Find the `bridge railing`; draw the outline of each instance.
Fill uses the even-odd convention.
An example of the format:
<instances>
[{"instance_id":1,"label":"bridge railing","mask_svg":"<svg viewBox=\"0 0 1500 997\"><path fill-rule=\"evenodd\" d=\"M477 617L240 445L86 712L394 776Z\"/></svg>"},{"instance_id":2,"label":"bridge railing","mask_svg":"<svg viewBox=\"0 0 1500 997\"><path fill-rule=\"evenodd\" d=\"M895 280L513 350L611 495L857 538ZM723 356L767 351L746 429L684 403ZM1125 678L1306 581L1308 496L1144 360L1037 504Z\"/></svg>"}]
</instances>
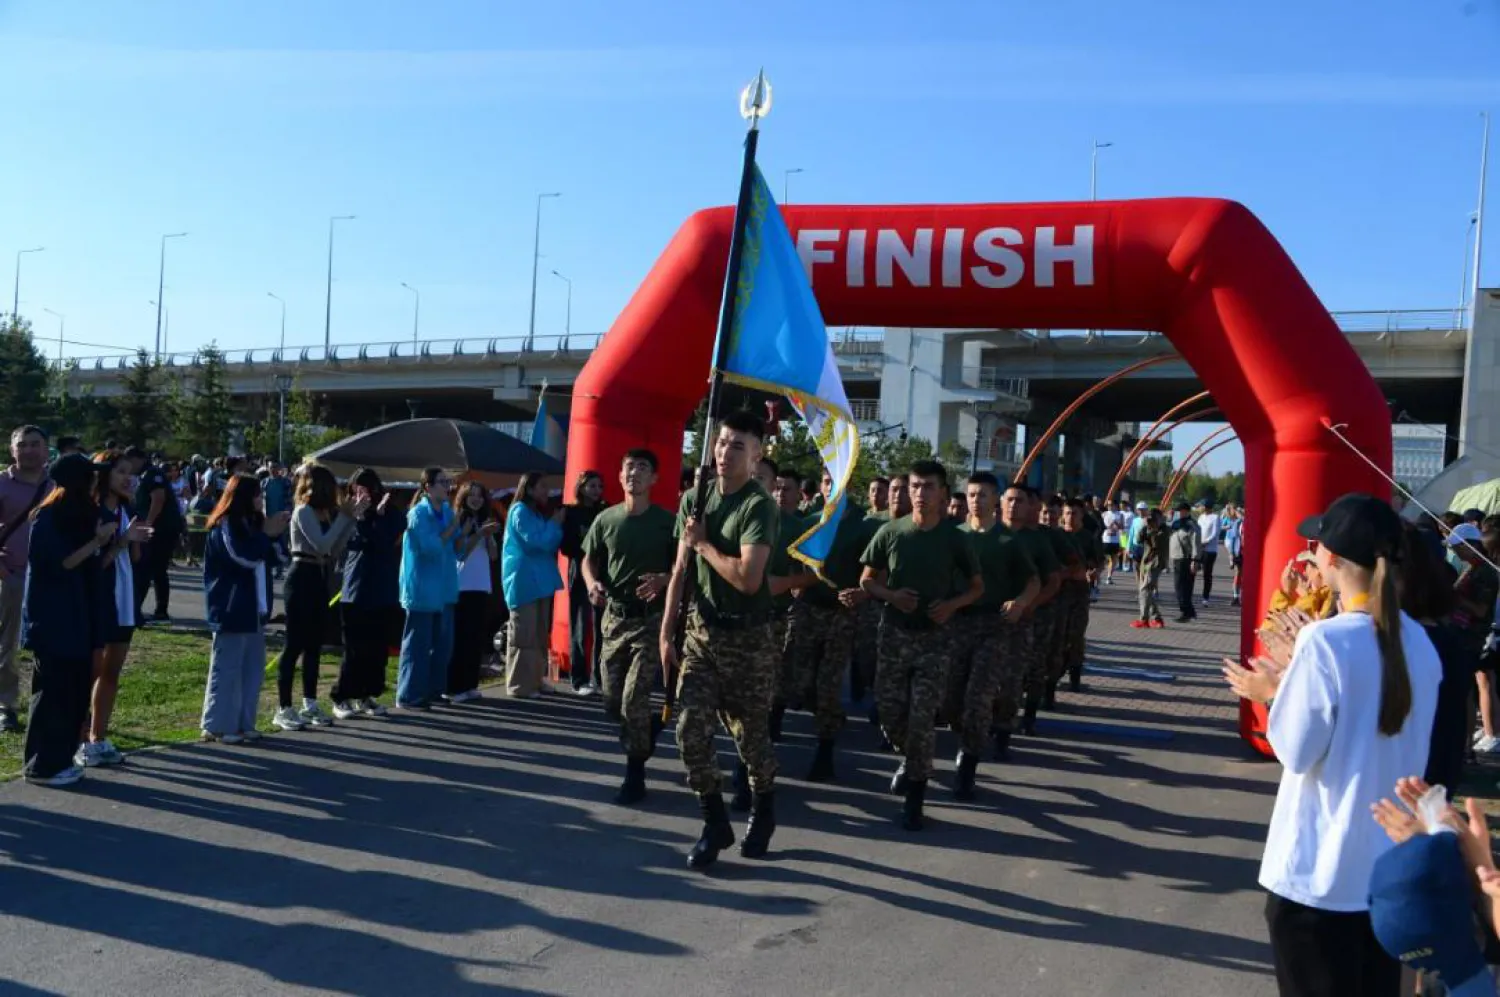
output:
<instances>
[{"instance_id":1,"label":"bridge railing","mask_svg":"<svg viewBox=\"0 0 1500 997\"><path fill-rule=\"evenodd\" d=\"M444 363L471 357L571 357L590 354L603 338L602 332L552 337L507 336L343 344L223 350L227 364L241 365L293 366L297 365L386 362ZM1466 311L1461 309L1411 309L1407 310L1341 311L1330 313L1344 332L1460 331L1465 328ZM828 330L833 350L848 365L871 369L881 366L884 348L884 330L879 327L848 327ZM121 353L104 356L69 357L63 363L80 371L126 369L134 364L136 353ZM1040 336L1116 337L1160 335L1152 332L1121 332L1091 333L1086 330L1035 330ZM190 368L201 364L200 351L163 353L160 361L169 368Z\"/></svg>"}]
</instances>

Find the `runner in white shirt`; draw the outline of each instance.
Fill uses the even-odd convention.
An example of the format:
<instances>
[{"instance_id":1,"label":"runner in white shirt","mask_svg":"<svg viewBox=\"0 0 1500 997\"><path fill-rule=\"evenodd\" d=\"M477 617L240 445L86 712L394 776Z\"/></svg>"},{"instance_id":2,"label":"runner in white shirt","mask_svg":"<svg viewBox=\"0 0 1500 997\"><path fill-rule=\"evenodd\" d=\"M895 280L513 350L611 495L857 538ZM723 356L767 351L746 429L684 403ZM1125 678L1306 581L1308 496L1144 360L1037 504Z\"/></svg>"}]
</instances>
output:
<instances>
[{"instance_id":1,"label":"runner in white shirt","mask_svg":"<svg viewBox=\"0 0 1500 997\"><path fill-rule=\"evenodd\" d=\"M1197 520L1203 545L1203 553L1201 565L1203 586L1201 604L1206 607L1210 604L1212 589L1214 566L1218 555L1222 533L1222 522L1218 513L1207 507L1207 503L1200 503L1199 507L1203 509Z\"/></svg>"},{"instance_id":2,"label":"runner in white shirt","mask_svg":"<svg viewBox=\"0 0 1500 997\"><path fill-rule=\"evenodd\" d=\"M1121 514L1118 510L1118 502L1113 502L1102 513L1102 540L1104 555L1104 570L1103 583L1112 586L1114 570L1120 554L1122 539L1122 527Z\"/></svg>"},{"instance_id":3,"label":"runner in white shirt","mask_svg":"<svg viewBox=\"0 0 1500 997\"><path fill-rule=\"evenodd\" d=\"M1423 628L1399 611L1397 555L1401 549L1402 523L1389 504L1367 495L1347 495L1299 527L1299 534L1318 543L1317 564L1340 598L1341 614L1302 626L1289 649L1286 630L1277 630L1265 640L1270 657L1253 659L1250 670L1226 658L1224 673L1236 694L1271 707L1265 736L1284 767L1258 880L1269 893L1266 913L1280 993L1398 997L1402 965L1378 944L1369 921L1368 894L1374 862L1393 845L1369 814L1398 778L1425 770L1442 664Z\"/></svg>"}]
</instances>

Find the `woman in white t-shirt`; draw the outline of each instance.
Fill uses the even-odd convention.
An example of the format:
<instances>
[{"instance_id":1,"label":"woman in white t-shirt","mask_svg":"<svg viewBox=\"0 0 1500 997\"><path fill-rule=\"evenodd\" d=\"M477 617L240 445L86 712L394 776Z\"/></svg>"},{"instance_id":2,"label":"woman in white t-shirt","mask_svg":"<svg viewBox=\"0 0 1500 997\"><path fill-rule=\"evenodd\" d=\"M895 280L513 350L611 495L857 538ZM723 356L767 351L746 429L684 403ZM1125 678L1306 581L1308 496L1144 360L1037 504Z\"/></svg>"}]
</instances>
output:
<instances>
[{"instance_id":1,"label":"woman in white t-shirt","mask_svg":"<svg viewBox=\"0 0 1500 997\"><path fill-rule=\"evenodd\" d=\"M1266 912L1279 988L1283 997L1398 997L1402 967L1375 940L1368 913L1368 887L1375 862L1392 844L1368 815L1395 780L1426 766L1442 666L1423 629L1399 610L1397 561L1402 543L1401 521L1389 504L1367 495L1351 494L1336 500L1323 515L1304 521L1298 532L1317 544L1316 563L1339 597L1341 613L1323 621L1283 617L1285 637L1265 636L1270 657L1253 659L1251 671L1228 659L1224 671L1232 688L1244 698L1271 705L1266 735L1283 769L1258 881L1269 893ZM1295 631L1295 642L1287 649L1284 641Z\"/></svg>"},{"instance_id":2,"label":"woman in white t-shirt","mask_svg":"<svg viewBox=\"0 0 1500 997\"><path fill-rule=\"evenodd\" d=\"M460 524L459 573L459 594L454 616L454 645L448 669L446 698L453 703L464 703L480 698L478 688L481 665L486 650L490 648L494 632L493 565L500 553L494 532L499 525L486 488L477 481L468 481L460 489L454 502Z\"/></svg>"}]
</instances>

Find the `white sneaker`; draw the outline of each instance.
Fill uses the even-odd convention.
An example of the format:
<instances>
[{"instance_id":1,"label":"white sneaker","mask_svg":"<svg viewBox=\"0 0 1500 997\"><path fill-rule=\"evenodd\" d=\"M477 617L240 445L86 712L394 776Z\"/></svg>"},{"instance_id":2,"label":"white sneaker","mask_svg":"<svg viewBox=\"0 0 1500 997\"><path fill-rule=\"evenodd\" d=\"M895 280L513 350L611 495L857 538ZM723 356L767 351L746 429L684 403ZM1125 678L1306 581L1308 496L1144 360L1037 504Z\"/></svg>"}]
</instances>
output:
<instances>
[{"instance_id":1,"label":"white sneaker","mask_svg":"<svg viewBox=\"0 0 1500 997\"><path fill-rule=\"evenodd\" d=\"M362 712L370 716L382 717L387 714L387 709L372 697L364 699L362 706Z\"/></svg>"},{"instance_id":2,"label":"white sneaker","mask_svg":"<svg viewBox=\"0 0 1500 997\"><path fill-rule=\"evenodd\" d=\"M575 694L581 697L590 697L598 695L599 691L597 687L590 683L580 687L575 690Z\"/></svg>"},{"instance_id":3,"label":"white sneaker","mask_svg":"<svg viewBox=\"0 0 1500 997\"><path fill-rule=\"evenodd\" d=\"M301 731L307 726L307 722L291 707L279 708L274 715L272 721L273 726L284 731Z\"/></svg>"},{"instance_id":4,"label":"white sneaker","mask_svg":"<svg viewBox=\"0 0 1500 997\"><path fill-rule=\"evenodd\" d=\"M70 786L80 781L84 776L84 768L74 765L49 778L41 779L28 777L27 781L31 784L51 788L60 788Z\"/></svg>"},{"instance_id":5,"label":"white sneaker","mask_svg":"<svg viewBox=\"0 0 1500 997\"><path fill-rule=\"evenodd\" d=\"M1471 746L1477 745L1486 736L1482 728L1474 730L1471 740Z\"/></svg>"},{"instance_id":6,"label":"white sneaker","mask_svg":"<svg viewBox=\"0 0 1500 997\"><path fill-rule=\"evenodd\" d=\"M1474 749L1476 753L1485 754L1490 754L1500 752L1500 737L1491 736L1487 736L1482 738L1474 744Z\"/></svg>"},{"instance_id":7,"label":"white sneaker","mask_svg":"<svg viewBox=\"0 0 1500 997\"><path fill-rule=\"evenodd\" d=\"M124 756L107 740L97 742L87 742L81 745L75 754L74 761L75 765L81 767L95 767L117 765L124 761Z\"/></svg>"},{"instance_id":8,"label":"white sneaker","mask_svg":"<svg viewBox=\"0 0 1500 997\"><path fill-rule=\"evenodd\" d=\"M302 708L298 715L306 723L315 726L332 726L332 720L328 715L322 712L316 700L304 698Z\"/></svg>"},{"instance_id":9,"label":"white sneaker","mask_svg":"<svg viewBox=\"0 0 1500 997\"><path fill-rule=\"evenodd\" d=\"M334 702L333 709L333 714L335 718L343 720L361 715L363 711L359 705L351 701Z\"/></svg>"}]
</instances>

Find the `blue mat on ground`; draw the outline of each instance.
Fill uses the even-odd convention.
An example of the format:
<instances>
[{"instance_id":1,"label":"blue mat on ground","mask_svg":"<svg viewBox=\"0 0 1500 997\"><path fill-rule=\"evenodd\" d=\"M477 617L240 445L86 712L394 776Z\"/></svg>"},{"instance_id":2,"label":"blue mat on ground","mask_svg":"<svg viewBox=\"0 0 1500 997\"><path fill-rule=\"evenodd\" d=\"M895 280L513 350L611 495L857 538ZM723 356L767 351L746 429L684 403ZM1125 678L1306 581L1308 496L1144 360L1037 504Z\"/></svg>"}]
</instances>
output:
<instances>
[{"instance_id":1,"label":"blue mat on ground","mask_svg":"<svg viewBox=\"0 0 1500 997\"><path fill-rule=\"evenodd\" d=\"M1089 674L1108 677L1126 678L1144 681L1168 683L1175 682L1177 678L1176 674L1126 667L1113 667L1085 665L1083 674Z\"/></svg>"}]
</instances>

